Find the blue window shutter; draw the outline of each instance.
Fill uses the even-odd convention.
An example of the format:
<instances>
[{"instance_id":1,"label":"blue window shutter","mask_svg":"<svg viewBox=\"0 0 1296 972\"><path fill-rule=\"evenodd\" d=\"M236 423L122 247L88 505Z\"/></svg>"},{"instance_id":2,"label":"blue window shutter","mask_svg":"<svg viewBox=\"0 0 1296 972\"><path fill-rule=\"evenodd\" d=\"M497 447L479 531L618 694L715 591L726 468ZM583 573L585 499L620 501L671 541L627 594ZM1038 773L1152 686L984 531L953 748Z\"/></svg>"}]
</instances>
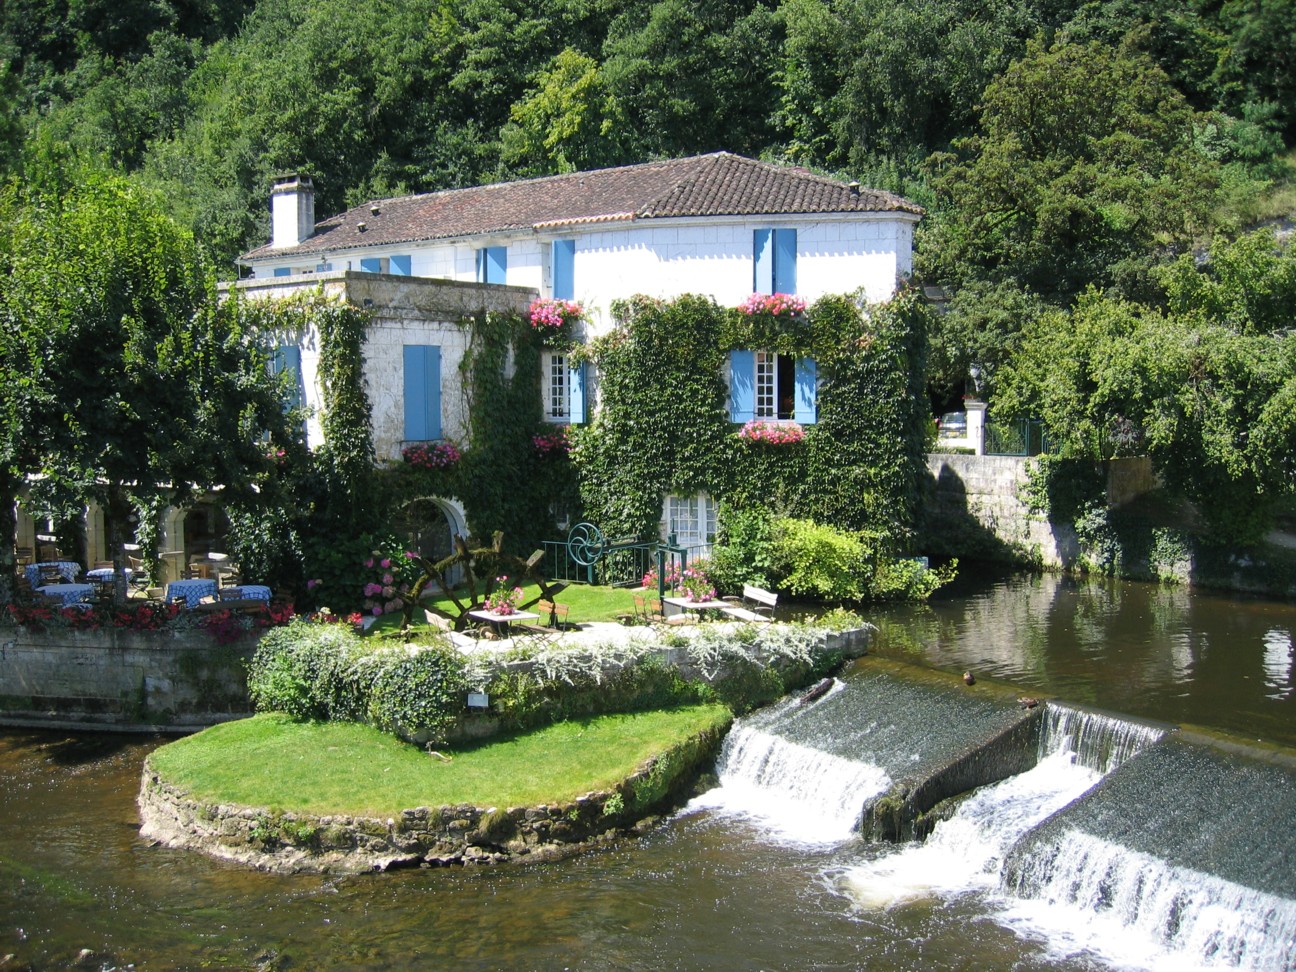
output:
<instances>
[{"instance_id":1,"label":"blue window shutter","mask_svg":"<svg viewBox=\"0 0 1296 972\"><path fill-rule=\"evenodd\" d=\"M569 422L573 424L584 424L587 420L586 373L586 363L580 363L569 368Z\"/></svg>"},{"instance_id":2,"label":"blue window shutter","mask_svg":"<svg viewBox=\"0 0 1296 972\"><path fill-rule=\"evenodd\" d=\"M281 345L276 348L271 359L271 373L277 375L286 371L292 375L292 389L286 405L290 408L297 408L302 406L304 402L304 385L302 377L301 358L301 349L294 345Z\"/></svg>"},{"instance_id":3,"label":"blue window shutter","mask_svg":"<svg viewBox=\"0 0 1296 972\"><path fill-rule=\"evenodd\" d=\"M389 265L389 272L398 275L411 275L411 255L395 255L390 258Z\"/></svg>"},{"instance_id":4,"label":"blue window shutter","mask_svg":"<svg viewBox=\"0 0 1296 972\"><path fill-rule=\"evenodd\" d=\"M485 249L485 274L484 282L491 284L505 284L507 275L507 247L490 247Z\"/></svg>"},{"instance_id":5,"label":"blue window shutter","mask_svg":"<svg viewBox=\"0 0 1296 972\"><path fill-rule=\"evenodd\" d=\"M816 394L817 374L817 366L815 360L810 358L796 360L795 367L795 395L794 418L800 424L812 424L816 422L817 415L816 410L817 398Z\"/></svg>"},{"instance_id":6,"label":"blue window shutter","mask_svg":"<svg viewBox=\"0 0 1296 972\"><path fill-rule=\"evenodd\" d=\"M741 423L752 421L755 417L755 393L754 388L755 366L755 352L747 350L730 351L730 377L731 421Z\"/></svg>"},{"instance_id":7,"label":"blue window shutter","mask_svg":"<svg viewBox=\"0 0 1296 972\"><path fill-rule=\"evenodd\" d=\"M552 248L553 299L573 300L575 296L574 277L575 240L554 240Z\"/></svg>"},{"instance_id":8,"label":"blue window shutter","mask_svg":"<svg viewBox=\"0 0 1296 972\"><path fill-rule=\"evenodd\" d=\"M766 229L759 229L754 231L753 255L754 261L753 293L773 294L774 278L774 260L772 240L772 230Z\"/></svg>"},{"instance_id":9,"label":"blue window shutter","mask_svg":"<svg viewBox=\"0 0 1296 972\"><path fill-rule=\"evenodd\" d=\"M381 258L362 258L360 261L360 271L370 273L377 273L381 272Z\"/></svg>"},{"instance_id":10,"label":"blue window shutter","mask_svg":"<svg viewBox=\"0 0 1296 972\"><path fill-rule=\"evenodd\" d=\"M773 231L774 242L773 277L773 292L791 294L795 294L797 290L796 262L797 258L797 231L793 229L779 229Z\"/></svg>"},{"instance_id":11,"label":"blue window shutter","mask_svg":"<svg viewBox=\"0 0 1296 972\"><path fill-rule=\"evenodd\" d=\"M427 441L441 438L440 405L440 350L439 346L407 345L403 347L404 357L404 440L409 441Z\"/></svg>"},{"instance_id":12,"label":"blue window shutter","mask_svg":"<svg viewBox=\"0 0 1296 972\"><path fill-rule=\"evenodd\" d=\"M478 248L476 251L476 263L475 278L478 283L483 283L487 282L486 252L486 248Z\"/></svg>"},{"instance_id":13,"label":"blue window shutter","mask_svg":"<svg viewBox=\"0 0 1296 972\"><path fill-rule=\"evenodd\" d=\"M291 268L287 267L276 267L273 271L273 276L278 277L291 276Z\"/></svg>"}]
</instances>

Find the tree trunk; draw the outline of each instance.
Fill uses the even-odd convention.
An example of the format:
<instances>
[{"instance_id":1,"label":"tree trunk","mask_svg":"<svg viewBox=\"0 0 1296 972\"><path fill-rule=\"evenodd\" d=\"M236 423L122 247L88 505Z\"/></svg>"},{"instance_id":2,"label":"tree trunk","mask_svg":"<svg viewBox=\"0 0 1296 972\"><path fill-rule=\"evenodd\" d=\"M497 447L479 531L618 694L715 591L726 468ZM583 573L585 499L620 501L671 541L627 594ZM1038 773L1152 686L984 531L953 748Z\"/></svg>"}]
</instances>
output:
<instances>
[{"instance_id":1,"label":"tree trunk","mask_svg":"<svg viewBox=\"0 0 1296 972\"><path fill-rule=\"evenodd\" d=\"M17 521L16 504L20 481L8 474L0 472L0 607L12 603L16 565L16 541Z\"/></svg>"}]
</instances>

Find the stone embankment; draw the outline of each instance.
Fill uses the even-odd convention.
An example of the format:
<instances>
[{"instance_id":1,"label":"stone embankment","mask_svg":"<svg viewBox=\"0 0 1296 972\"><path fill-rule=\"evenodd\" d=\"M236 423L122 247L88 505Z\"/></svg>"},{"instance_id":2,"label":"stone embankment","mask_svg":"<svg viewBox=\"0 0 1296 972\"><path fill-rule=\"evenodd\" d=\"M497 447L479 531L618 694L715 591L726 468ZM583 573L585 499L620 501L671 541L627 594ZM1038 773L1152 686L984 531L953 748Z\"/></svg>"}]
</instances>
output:
<instances>
[{"instance_id":1,"label":"stone embankment","mask_svg":"<svg viewBox=\"0 0 1296 972\"><path fill-rule=\"evenodd\" d=\"M316 815L206 802L161 778L146 761L138 804L144 838L169 846L199 851L214 857L275 872L360 873L415 866L427 867L552 861L577 852L591 845L639 833L653 825L653 814L676 804L715 757L728 726L704 732L653 758L612 791L587 793L566 804L502 809L465 805L406 809L388 816Z\"/></svg>"}]
</instances>

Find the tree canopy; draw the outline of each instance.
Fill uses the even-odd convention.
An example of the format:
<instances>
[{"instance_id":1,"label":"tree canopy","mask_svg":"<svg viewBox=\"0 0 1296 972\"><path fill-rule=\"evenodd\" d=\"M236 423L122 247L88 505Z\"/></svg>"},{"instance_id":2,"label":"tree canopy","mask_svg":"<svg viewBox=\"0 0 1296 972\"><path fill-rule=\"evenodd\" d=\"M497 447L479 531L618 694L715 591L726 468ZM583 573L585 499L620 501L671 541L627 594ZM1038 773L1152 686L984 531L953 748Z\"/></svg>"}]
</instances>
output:
<instances>
[{"instance_id":1,"label":"tree canopy","mask_svg":"<svg viewBox=\"0 0 1296 972\"><path fill-rule=\"evenodd\" d=\"M0 325L5 336L0 401L7 419L1 456L10 508L21 476L38 474L32 486L39 507L63 515L95 499L115 520L162 497L181 503L193 488L221 489L233 497L249 492L254 476L267 467L267 450L291 438L278 385L270 375L261 335L243 325L237 302L218 302L213 274L191 236L163 214L151 195L119 177L82 172L57 191L10 189L2 202L6 228L0 258L7 283L0 301Z\"/></svg>"}]
</instances>

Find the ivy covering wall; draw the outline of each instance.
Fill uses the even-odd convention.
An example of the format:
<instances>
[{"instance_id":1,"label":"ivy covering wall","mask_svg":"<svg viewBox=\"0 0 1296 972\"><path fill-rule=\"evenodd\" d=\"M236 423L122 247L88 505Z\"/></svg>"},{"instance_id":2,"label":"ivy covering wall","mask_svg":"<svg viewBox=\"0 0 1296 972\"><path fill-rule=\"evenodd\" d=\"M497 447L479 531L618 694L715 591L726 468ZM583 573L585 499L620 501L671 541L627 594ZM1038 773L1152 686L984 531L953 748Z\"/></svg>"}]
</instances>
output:
<instances>
[{"instance_id":1,"label":"ivy covering wall","mask_svg":"<svg viewBox=\"0 0 1296 972\"><path fill-rule=\"evenodd\" d=\"M666 302L639 297L614 306L615 330L589 348L599 372L600 409L593 423L579 433L575 455L585 516L613 535L656 533L665 494L689 495L703 491L735 508L766 503L784 513L851 530L866 530L902 543L910 533L918 503L927 407L923 386L928 310L917 291L904 291L887 304L867 306L852 297L824 297L802 314L745 314L694 295ZM818 418L801 441L775 444L742 440L729 416L725 368L729 350L766 350L818 362Z\"/></svg>"}]
</instances>

